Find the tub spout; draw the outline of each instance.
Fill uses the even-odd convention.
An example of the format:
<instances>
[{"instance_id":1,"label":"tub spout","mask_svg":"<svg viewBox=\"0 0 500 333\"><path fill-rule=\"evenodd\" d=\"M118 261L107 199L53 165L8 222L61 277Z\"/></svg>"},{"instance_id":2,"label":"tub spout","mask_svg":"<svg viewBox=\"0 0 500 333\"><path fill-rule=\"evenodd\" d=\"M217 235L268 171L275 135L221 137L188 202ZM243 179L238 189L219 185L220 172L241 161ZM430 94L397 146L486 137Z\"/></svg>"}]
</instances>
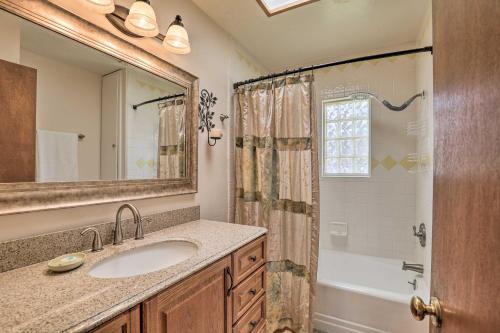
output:
<instances>
[{"instance_id":1,"label":"tub spout","mask_svg":"<svg viewBox=\"0 0 500 333\"><path fill-rule=\"evenodd\" d=\"M424 270L423 265L421 264L409 264L404 261L403 260L402 270L405 271L410 270L408 271L413 271L418 273L423 274Z\"/></svg>"}]
</instances>

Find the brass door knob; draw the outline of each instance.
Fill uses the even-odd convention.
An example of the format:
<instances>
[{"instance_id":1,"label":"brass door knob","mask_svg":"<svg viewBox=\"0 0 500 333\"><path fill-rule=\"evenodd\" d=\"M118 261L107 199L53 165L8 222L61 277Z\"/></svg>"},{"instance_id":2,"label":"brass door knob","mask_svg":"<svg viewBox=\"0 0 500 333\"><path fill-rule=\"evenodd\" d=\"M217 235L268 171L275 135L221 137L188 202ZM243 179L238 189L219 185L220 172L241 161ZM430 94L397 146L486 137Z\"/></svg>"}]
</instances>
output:
<instances>
[{"instance_id":1,"label":"brass door knob","mask_svg":"<svg viewBox=\"0 0 500 333\"><path fill-rule=\"evenodd\" d=\"M424 319L426 315L431 316L431 321L434 326L439 327L441 326L442 318L442 307L439 299L435 297L431 297L429 305L425 304L421 298L417 296L412 296L410 303L410 309L412 314L415 319L420 321Z\"/></svg>"}]
</instances>

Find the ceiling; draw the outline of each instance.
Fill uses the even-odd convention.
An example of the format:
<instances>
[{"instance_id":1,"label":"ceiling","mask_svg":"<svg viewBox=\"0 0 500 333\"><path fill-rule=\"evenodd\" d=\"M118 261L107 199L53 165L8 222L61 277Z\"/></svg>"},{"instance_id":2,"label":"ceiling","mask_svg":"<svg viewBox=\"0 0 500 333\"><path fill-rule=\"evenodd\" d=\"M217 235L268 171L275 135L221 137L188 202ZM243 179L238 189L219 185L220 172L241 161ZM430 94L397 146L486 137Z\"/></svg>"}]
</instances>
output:
<instances>
[{"instance_id":1,"label":"ceiling","mask_svg":"<svg viewBox=\"0 0 500 333\"><path fill-rule=\"evenodd\" d=\"M403 44L415 42L419 33L430 1L426 0L321 0L268 18L256 0L191 0L196 4L209 16L228 32L268 69L273 71L282 69L315 64L356 55L368 54L377 50L392 48Z\"/></svg>"},{"instance_id":2,"label":"ceiling","mask_svg":"<svg viewBox=\"0 0 500 333\"><path fill-rule=\"evenodd\" d=\"M21 48L50 59L83 69L96 74L105 75L121 69L127 68L141 75L143 79L158 86L162 86L170 93L177 93L184 92L184 88L170 81L143 70L125 62L117 59L112 56L75 41L71 39L30 22L26 20L21 20Z\"/></svg>"},{"instance_id":3,"label":"ceiling","mask_svg":"<svg viewBox=\"0 0 500 333\"><path fill-rule=\"evenodd\" d=\"M125 67L125 64L110 56L56 33L25 20L21 20L21 47L36 54L74 66L78 67L97 74L104 75Z\"/></svg>"}]
</instances>

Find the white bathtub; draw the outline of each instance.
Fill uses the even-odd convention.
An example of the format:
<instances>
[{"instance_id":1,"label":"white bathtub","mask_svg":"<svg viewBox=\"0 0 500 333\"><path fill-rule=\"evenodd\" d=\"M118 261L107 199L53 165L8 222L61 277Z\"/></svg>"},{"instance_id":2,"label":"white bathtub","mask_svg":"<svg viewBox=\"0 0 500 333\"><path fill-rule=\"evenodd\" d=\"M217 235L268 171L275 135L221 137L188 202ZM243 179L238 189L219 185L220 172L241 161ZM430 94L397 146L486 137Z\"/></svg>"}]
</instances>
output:
<instances>
[{"instance_id":1,"label":"white bathtub","mask_svg":"<svg viewBox=\"0 0 500 333\"><path fill-rule=\"evenodd\" d=\"M409 308L409 302L412 295L418 295L424 299L428 299L428 289L423 279L419 278L414 272L405 272L401 270L402 261L398 260L360 255L344 252L321 249L319 258L318 273L318 282L316 294L314 322L315 329L329 333L359 333L363 332L376 333L388 332L395 333L420 333L428 331L428 319L418 323L411 316ZM406 282L417 278L417 290L413 291L413 287Z\"/></svg>"}]
</instances>

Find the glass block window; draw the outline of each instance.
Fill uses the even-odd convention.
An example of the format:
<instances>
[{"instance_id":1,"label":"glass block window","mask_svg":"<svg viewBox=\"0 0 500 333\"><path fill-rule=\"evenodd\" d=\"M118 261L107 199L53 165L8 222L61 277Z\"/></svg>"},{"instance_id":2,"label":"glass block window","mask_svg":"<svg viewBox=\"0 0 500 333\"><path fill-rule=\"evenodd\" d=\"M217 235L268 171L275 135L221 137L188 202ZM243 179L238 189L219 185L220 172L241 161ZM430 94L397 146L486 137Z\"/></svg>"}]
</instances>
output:
<instances>
[{"instance_id":1,"label":"glass block window","mask_svg":"<svg viewBox=\"0 0 500 333\"><path fill-rule=\"evenodd\" d=\"M364 99L360 100L354 99L336 99L334 100L323 101L323 143L322 147L323 165L323 177L341 177L370 176L370 99Z\"/></svg>"}]
</instances>

